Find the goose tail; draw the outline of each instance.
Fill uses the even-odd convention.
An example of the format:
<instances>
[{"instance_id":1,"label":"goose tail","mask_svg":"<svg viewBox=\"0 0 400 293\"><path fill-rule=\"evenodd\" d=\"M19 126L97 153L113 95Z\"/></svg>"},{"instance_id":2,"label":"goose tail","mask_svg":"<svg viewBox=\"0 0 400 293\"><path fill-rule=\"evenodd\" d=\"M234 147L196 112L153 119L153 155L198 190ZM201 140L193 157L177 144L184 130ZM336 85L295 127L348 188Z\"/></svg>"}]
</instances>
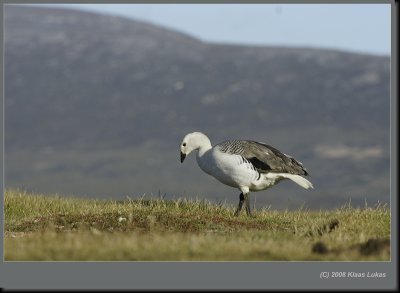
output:
<instances>
[{"instance_id":1,"label":"goose tail","mask_svg":"<svg viewBox=\"0 0 400 293\"><path fill-rule=\"evenodd\" d=\"M314 187L312 183L303 177L298 175L290 174L282 174L282 177L286 178L291 180L302 187L306 189L313 189Z\"/></svg>"}]
</instances>

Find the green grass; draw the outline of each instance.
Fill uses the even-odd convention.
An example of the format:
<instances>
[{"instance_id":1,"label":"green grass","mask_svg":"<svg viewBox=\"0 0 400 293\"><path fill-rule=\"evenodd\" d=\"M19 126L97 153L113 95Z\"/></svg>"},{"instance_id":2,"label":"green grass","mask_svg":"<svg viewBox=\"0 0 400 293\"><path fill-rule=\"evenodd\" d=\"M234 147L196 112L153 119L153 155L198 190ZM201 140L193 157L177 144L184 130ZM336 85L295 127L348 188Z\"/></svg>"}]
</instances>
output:
<instances>
[{"instance_id":1,"label":"green grass","mask_svg":"<svg viewBox=\"0 0 400 293\"><path fill-rule=\"evenodd\" d=\"M264 261L273 260L284 261L323 260L356 261L361 260L390 261L390 210L384 206L353 208L348 205L336 210L328 211L311 211L302 209L295 211L279 211L266 209L254 211L255 217L250 219L244 212L238 217L233 217L234 207L212 204L206 201L168 200L154 200L144 199L120 201L102 200L90 200L31 194L17 190L7 190L4 199L5 209L5 261L17 260L108 261L237 261Z\"/></svg>"}]
</instances>

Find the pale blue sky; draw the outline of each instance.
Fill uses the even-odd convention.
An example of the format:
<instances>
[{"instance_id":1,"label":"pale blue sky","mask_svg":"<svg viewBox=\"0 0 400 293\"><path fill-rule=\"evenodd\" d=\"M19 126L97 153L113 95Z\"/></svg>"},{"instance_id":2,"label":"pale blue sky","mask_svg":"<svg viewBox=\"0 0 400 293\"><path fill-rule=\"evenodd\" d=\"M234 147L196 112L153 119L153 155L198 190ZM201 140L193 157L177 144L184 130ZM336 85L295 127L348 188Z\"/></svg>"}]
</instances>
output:
<instances>
[{"instance_id":1,"label":"pale blue sky","mask_svg":"<svg viewBox=\"0 0 400 293\"><path fill-rule=\"evenodd\" d=\"M326 48L381 55L389 55L391 48L391 4L386 4L56 4L60 6L118 15L150 22L168 27L191 35L205 41L244 44L296 46Z\"/></svg>"}]
</instances>

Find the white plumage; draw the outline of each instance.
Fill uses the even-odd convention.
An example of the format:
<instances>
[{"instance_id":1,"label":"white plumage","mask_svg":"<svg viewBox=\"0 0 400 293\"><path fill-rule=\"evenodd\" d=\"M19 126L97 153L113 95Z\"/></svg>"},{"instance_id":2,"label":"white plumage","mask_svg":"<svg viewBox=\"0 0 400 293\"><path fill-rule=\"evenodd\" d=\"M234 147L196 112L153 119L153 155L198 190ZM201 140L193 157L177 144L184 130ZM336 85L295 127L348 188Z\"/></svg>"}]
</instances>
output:
<instances>
[{"instance_id":1,"label":"white plumage","mask_svg":"<svg viewBox=\"0 0 400 293\"><path fill-rule=\"evenodd\" d=\"M239 204L235 214L236 216L240 213L243 203L246 202L246 211L248 215L251 215L249 200L249 192L263 190L273 186L284 179L289 179L306 189L313 188L313 184L300 175L308 175L307 171L300 162L272 147L263 143L246 140L231 140L223 142L212 147L211 143L208 137L200 132L194 132L186 135L183 140L180 146L181 158L181 163L192 151L197 150L197 161L200 168L206 173L214 177L221 182L229 186L240 189Z\"/></svg>"}]
</instances>

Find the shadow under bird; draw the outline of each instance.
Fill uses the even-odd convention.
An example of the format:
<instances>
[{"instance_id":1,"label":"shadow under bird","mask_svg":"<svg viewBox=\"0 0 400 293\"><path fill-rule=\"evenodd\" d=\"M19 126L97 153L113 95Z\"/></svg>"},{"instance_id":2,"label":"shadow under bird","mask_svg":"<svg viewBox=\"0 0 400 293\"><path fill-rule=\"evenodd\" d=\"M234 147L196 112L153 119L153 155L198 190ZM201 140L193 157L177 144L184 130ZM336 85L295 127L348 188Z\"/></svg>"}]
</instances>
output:
<instances>
[{"instance_id":1,"label":"shadow under bird","mask_svg":"<svg viewBox=\"0 0 400 293\"><path fill-rule=\"evenodd\" d=\"M238 217L244 202L247 215L251 216L249 197L249 191L259 191L264 190L273 186L284 179L289 179L306 189L313 188L312 183L303 177L308 175L308 173L301 163L292 157L285 154L275 148L263 143L249 140L228 140L218 144L213 147L208 137L204 134L200 132L194 132L186 135L180 145L181 164L192 151L197 150L197 154L196 159L199 166L204 172L214 177L221 182L229 186L237 188L241 191L239 198L239 204L234 214Z\"/></svg>"}]
</instances>

